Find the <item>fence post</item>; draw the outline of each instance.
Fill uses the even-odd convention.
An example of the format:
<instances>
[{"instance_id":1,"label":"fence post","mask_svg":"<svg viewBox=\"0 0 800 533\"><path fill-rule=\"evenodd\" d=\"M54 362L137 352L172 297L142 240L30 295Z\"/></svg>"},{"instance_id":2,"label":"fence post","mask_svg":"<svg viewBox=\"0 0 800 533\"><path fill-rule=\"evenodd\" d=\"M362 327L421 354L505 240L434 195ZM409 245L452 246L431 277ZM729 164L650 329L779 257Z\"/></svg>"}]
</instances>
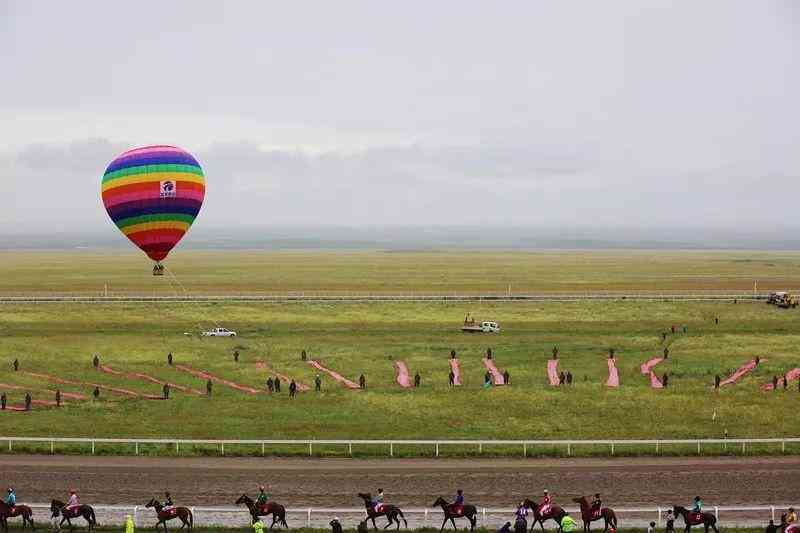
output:
<instances>
[{"instance_id":1,"label":"fence post","mask_svg":"<svg viewBox=\"0 0 800 533\"><path fill-rule=\"evenodd\" d=\"M479 454L482 454L482 442L479 442L478 445L478 450Z\"/></svg>"},{"instance_id":2,"label":"fence post","mask_svg":"<svg viewBox=\"0 0 800 533\"><path fill-rule=\"evenodd\" d=\"M95 442L93 439L91 442L91 452L93 456L95 453Z\"/></svg>"},{"instance_id":3,"label":"fence post","mask_svg":"<svg viewBox=\"0 0 800 533\"><path fill-rule=\"evenodd\" d=\"M615 449L614 444L615 443L611 442L611 445L610 449L611 455L614 455L615 453Z\"/></svg>"},{"instance_id":4,"label":"fence post","mask_svg":"<svg viewBox=\"0 0 800 533\"><path fill-rule=\"evenodd\" d=\"M391 442L389 443L390 447L390 457L393 457L393 443Z\"/></svg>"},{"instance_id":5,"label":"fence post","mask_svg":"<svg viewBox=\"0 0 800 533\"><path fill-rule=\"evenodd\" d=\"M718 521L719 519L719 510L718 506L715 506L715 515L717 518Z\"/></svg>"},{"instance_id":6,"label":"fence post","mask_svg":"<svg viewBox=\"0 0 800 533\"><path fill-rule=\"evenodd\" d=\"M435 444L435 456L438 457L439 457L439 444L437 441ZM9 450L10 448L10 440L9 442Z\"/></svg>"},{"instance_id":7,"label":"fence post","mask_svg":"<svg viewBox=\"0 0 800 533\"><path fill-rule=\"evenodd\" d=\"M523 442L523 457L527 457L527 442Z\"/></svg>"},{"instance_id":8,"label":"fence post","mask_svg":"<svg viewBox=\"0 0 800 533\"><path fill-rule=\"evenodd\" d=\"M12 450L12 442L9 438L8 443L8 451L11 452Z\"/></svg>"},{"instance_id":9,"label":"fence post","mask_svg":"<svg viewBox=\"0 0 800 533\"><path fill-rule=\"evenodd\" d=\"M176 441L175 445L176 453L179 453L179 442Z\"/></svg>"},{"instance_id":10,"label":"fence post","mask_svg":"<svg viewBox=\"0 0 800 533\"><path fill-rule=\"evenodd\" d=\"M134 506L133 509L132 513L132 517L134 524L136 524L137 516L138 506Z\"/></svg>"},{"instance_id":11,"label":"fence post","mask_svg":"<svg viewBox=\"0 0 800 533\"><path fill-rule=\"evenodd\" d=\"M352 442L349 442L348 444L349 454L352 458L353 453L352 448Z\"/></svg>"},{"instance_id":12,"label":"fence post","mask_svg":"<svg viewBox=\"0 0 800 533\"><path fill-rule=\"evenodd\" d=\"M425 507L424 514L423 526L427 526L428 516L429 510L426 508Z\"/></svg>"},{"instance_id":13,"label":"fence post","mask_svg":"<svg viewBox=\"0 0 800 533\"><path fill-rule=\"evenodd\" d=\"M139 455L139 444L137 440L135 443L135 455Z\"/></svg>"},{"instance_id":14,"label":"fence post","mask_svg":"<svg viewBox=\"0 0 800 533\"><path fill-rule=\"evenodd\" d=\"M743 441L742 444L742 453L745 454L746 452L746 442Z\"/></svg>"},{"instance_id":15,"label":"fence post","mask_svg":"<svg viewBox=\"0 0 800 533\"><path fill-rule=\"evenodd\" d=\"M54 442L52 439L50 442L50 449L51 455L54 454Z\"/></svg>"},{"instance_id":16,"label":"fence post","mask_svg":"<svg viewBox=\"0 0 800 533\"><path fill-rule=\"evenodd\" d=\"M785 448L786 442L787 441L783 440L781 442L781 450L782 454L785 454ZM774 520L774 517L773 518Z\"/></svg>"},{"instance_id":17,"label":"fence post","mask_svg":"<svg viewBox=\"0 0 800 533\"><path fill-rule=\"evenodd\" d=\"M225 456L225 446L224 442L221 442L221 455Z\"/></svg>"},{"instance_id":18,"label":"fence post","mask_svg":"<svg viewBox=\"0 0 800 533\"><path fill-rule=\"evenodd\" d=\"M261 452L262 458L265 454L265 444L263 441L261 444Z\"/></svg>"},{"instance_id":19,"label":"fence post","mask_svg":"<svg viewBox=\"0 0 800 533\"><path fill-rule=\"evenodd\" d=\"M311 523L311 519L312 509L310 508L308 508L307 513L307 527L310 527Z\"/></svg>"},{"instance_id":20,"label":"fence post","mask_svg":"<svg viewBox=\"0 0 800 533\"><path fill-rule=\"evenodd\" d=\"M774 522L775 516L775 507L773 506L771 506L771 517Z\"/></svg>"},{"instance_id":21,"label":"fence post","mask_svg":"<svg viewBox=\"0 0 800 533\"><path fill-rule=\"evenodd\" d=\"M486 521L486 509L484 506L482 509L482 525L485 525Z\"/></svg>"},{"instance_id":22,"label":"fence post","mask_svg":"<svg viewBox=\"0 0 800 533\"><path fill-rule=\"evenodd\" d=\"M699 456L701 453L701 442L699 439L697 442L697 452Z\"/></svg>"},{"instance_id":23,"label":"fence post","mask_svg":"<svg viewBox=\"0 0 800 533\"><path fill-rule=\"evenodd\" d=\"M569 443L567 443L567 456L571 456L571 444Z\"/></svg>"},{"instance_id":24,"label":"fence post","mask_svg":"<svg viewBox=\"0 0 800 533\"><path fill-rule=\"evenodd\" d=\"M313 454L312 442L309 442L309 456L312 456ZM309 508L309 512L310 514L310 510Z\"/></svg>"},{"instance_id":25,"label":"fence post","mask_svg":"<svg viewBox=\"0 0 800 533\"><path fill-rule=\"evenodd\" d=\"M662 519L662 510L660 506L659 505L657 509L658 517L658 523L660 526Z\"/></svg>"},{"instance_id":26,"label":"fence post","mask_svg":"<svg viewBox=\"0 0 800 533\"><path fill-rule=\"evenodd\" d=\"M655 444L655 451L656 455L659 455L660 441L657 440Z\"/></svg>"}]
</instances>

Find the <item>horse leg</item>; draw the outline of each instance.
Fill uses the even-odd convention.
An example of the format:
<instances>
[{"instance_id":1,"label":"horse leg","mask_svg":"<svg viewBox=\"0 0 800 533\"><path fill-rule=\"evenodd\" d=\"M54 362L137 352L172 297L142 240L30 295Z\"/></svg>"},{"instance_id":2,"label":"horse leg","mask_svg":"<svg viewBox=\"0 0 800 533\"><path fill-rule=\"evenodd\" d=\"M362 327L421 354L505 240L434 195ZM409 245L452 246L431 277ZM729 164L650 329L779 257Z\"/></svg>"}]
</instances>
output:
<instances>
[{"instance_id":1,"label":"horse leg","mask_svg":"<svg viewBox=\"0 0 800 533\"><path fill-rule=\"evenodd\" d=\"M457 528L456 524L454 520L454 516L453 518L452 515L450 519L455 531Z\"/></svg>"},{"instance_id":2,"label":"horse leg","mask_svg":"<svg viewBox=\"0 0 800 533\"><path fill-rule=\"evenodd\" d=\"M374 530L377 531L378 528L377 527L375 520L375 516L374 514L370 516L370 517L372 521Z\"/></svg>"}]
</instances>

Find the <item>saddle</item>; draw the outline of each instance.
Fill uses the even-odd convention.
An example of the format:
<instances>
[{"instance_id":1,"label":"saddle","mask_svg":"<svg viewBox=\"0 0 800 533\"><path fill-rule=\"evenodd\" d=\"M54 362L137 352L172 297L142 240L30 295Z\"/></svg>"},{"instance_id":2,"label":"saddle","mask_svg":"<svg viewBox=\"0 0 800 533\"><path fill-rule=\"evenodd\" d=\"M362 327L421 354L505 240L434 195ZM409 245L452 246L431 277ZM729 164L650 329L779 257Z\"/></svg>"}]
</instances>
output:
<instances>
[{"instance_id":1,"label":"saddle","mask_svg":"<svg viewBox=\"0 0 800 533\"><path fill-rule=\"evenodd\" d=\"M691 525L703 524L705 519L703 512L689 512L687 516L688 516L688 520Z\"/></svg>"},{"instance_id":2,"label":"saddle","mask_svg":"<svg viewBox=\"0 0 800 533\"><path fill-rule=\"evenodd\" d=\"M379 504L377 504L374 508L375 512L380 513L384 512L385 508L386 508L387 504L383 503Z\"/></svg>"},{"instance_id":3,"label":"saddle","mask_svg":"<svg viewBox=\"0 0 800 533\"><path fill-rule=\"evenodd\" d=\"M450 504L449 507L449 512L452 516L457 517L463 517L464 515L464 505Z\"/></svg>"},{"instance_id":4,"label":"saddle","mask_svg":"<svg viewBox=\"0 0 800 533\"><path fill-rule=\"evenodd\" d=\"M178 511L177 507L171 507L173 508L166 509L162 509L161 514L165 516L165 517L169 517L171 518L177 516L178 512Z\"/></svg>"},{"instance_id":5,"label":"saddle","mask_svg":"<svg viewBox=\"0 0 800 533\"><path fill-rule=\"evenodd\" d=\"M271 502L267 501L269 502L261 503L256 505L257 510L262 513L266 513Z\"/></svg>"},{"instance_id":6,"label":"saddle","mask_svg":"<svg viewBox=\"0 0 800 533\"><path fill-rule=\"evenodd\" d=\"M77 508L66 508L62 509L62 513L64 517L71 519L80 517L80 507L75 507Z\"/></svg>"},{"instance_id":7,"label":"saddle","mask_svg":"<svg viewBox=\"0 0 800 533\"><path fill-rule=\"evenodd\" d=\"M602 508L592 508L590 512L590 518L594 520L599 519L602 515Z\"/></svg>"}]
</instances>

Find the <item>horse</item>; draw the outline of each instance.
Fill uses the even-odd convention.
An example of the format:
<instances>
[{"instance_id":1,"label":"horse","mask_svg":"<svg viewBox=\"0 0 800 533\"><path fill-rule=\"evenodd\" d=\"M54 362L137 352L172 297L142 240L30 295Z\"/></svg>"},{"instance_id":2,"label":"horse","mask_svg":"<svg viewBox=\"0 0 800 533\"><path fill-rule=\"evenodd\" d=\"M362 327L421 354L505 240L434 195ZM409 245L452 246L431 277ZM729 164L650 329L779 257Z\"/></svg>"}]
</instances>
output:
<instances>
[{"instance_id":1,"label":"horse","mask_svg":"<svg viewBox=\"0 0 800 533\"><path fill-rule=\"evenodd\" d=\"M599 510L600 512L595 514L585 495L574 499L573 502L578 503L580 506L584 528L584 532L589 533L591 522L595 520L604 519L605 524L604 533L609 531L609 524L613 530L617 530L617 518L615 513L612 509L603 507Z\"/></svg>"},{"instance_id":2,"label":"horse","mask_svg":"<svg viewBox=\"0 0 800 533\"><path fill-rule=\"evenodd\" d=\"M14 517L21 516L23 521L22 524L22 529L25 529L26 524L30 525L32 530L35 531L34 522L32 516L32 510L30 507L23 505L16 505L12 508L4 502L0 500L0 523L2 523L3 531L8 532L7 519Z\"/></svg>"},{"instance_id":3,"label":"horse","mask_svg":"<svg viewBox=\"0 0 800 533\"><path fill-rule=\"evenodd\" d=\"M408 527L407 521L404 516L400 508L391 504L383 504L380 512L376 512L372 502L371 495L366 493L358 493L358 496L363 499L365 506L367 515L367 519L372 521L374 529L377 530L377 526L375 522L375 518L384 515L388 518L388 522L384 529L390 527L395 522L397 525L396 529L399 530L401 524L399 519L402 519L404 523L404 527Z\"/></svg>"},{"instance_id":4,"label":"horse","mask_svg":"<svg viewBox=\"0 0 800 533\"><path fill-rule=\"evenodd\" d=\"M235 503L238 505L243 504L247 506L252 518L252 523L256 522L260 516L265 516L272 515L272 522L269 529L272 529L276 522L289 529L285 519L285 510L284 506L271 501L262 506L256 503L244 493Z\"/></svg>"},{"instance_id":5,"label":"horse","mask_svg":"<svg viewBox=\"0 0 800 533\"><path fill-rule=\"evenodd\" d=\"M712 513L703 512L701 513L694 513L682 506L673 506L673 512L675 516L681 515L686 525L685 530L686 533L690 533L691 526L703 524L706 533L708 533L709 527L713 528L715 533L719 533L716 525L717 517Z\"/></svg>"},{"instance_id":6,"label":"horse","mask_svg":"<svg viewBox=\"0 0 800 533\"><path fill-rule=\"evenodd\" d=\"M66 520L71 532L73 531L73 526L70 519L77 518L84 518L88 525L89 532L92 532L97 524L94 509L88 505L80 505L77 509L71 510L66 510L63 502L53 499L50 508L52 517L55 518L61 515L62 519L59 524L60 528Z\"/></svg>"},{"instance_id":7,"label":"horse","mask_svg":"<svg viewBox=\"0 0 800 533\"><path fill-rule=\"evenodd\" d=\"M466 518L471 523L470 532L475 530L477 519L477 510L475 506L470 504L464 504L462 514L457 514L453 512L453 506L447 502L441 497L440 497L434 502L433 507L438 506L442 508L444 514L444 518L440 532L443 531L448 519L451 523L456 531L457 527L454 520L456 518Z\"/></svg>"},{"instance_id":8,"label":"horse","mask_svg":"<svg viewBox=\"0 0 800 533\"><path fill-rule=\"evenodd\" d=\"M168 510L164 510L164 506L154 498L146 504L145 508L152 508L155 510L158 520L155 526L157 532L160 524L164 526L164 533L167 533L167 524L166 522L175 518L180 518L182 524L180 530L188 526L188 531L191 532L193 528L193 516L190 508L179 506Z\"/></svg>"},{"instance_id":9,"label":"horse","mask_svg":"<svg viewBox=\"0 0 800 533\"><path fill-rule=\"evenodd\" d=\"M561 520L566 513L560 506L554 505L550 505L550 510L546 513L540 513L538 504L530 499L525 499L524 503L531 511L533 515L533 520L531 526L531 531L535 530L535 526L538 522L543 532L545 531L543 524L546 521L551 519L554 520L559 528L561 527Z\"/></svg>"}]
</instances>

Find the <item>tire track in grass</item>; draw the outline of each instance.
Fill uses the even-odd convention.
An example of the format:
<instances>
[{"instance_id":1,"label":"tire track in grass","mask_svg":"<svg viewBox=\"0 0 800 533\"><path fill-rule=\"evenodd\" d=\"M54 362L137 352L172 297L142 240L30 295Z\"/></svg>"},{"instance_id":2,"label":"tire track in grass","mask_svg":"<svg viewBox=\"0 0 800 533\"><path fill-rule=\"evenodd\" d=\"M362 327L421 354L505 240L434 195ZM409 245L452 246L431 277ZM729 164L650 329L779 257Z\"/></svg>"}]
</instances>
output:
<instances>
[{"instance_id":1,"label":"tire track in grass","mask_svg":"<svg viewBox=\"0 0 800 533\"><path fill-rule=\"evenodd\" d=\"M261 394L263 391L223 378L217 376L206 371L195 369L186 365L174 365L174 369L185 372L200 378L225 385L233 389L251 394Z\"/></svg>"},{"instance_id":2,"label":"tire track in grass","mask_svg":"<svg viewBox=\"0 0 800 533\"><path fill-rule=\"evenodd\" d=\"M162 386L166 384L171 388L186 393L201 396L205 394L202 391L174 383L161 380L145 373L137 372L125 372L114 369L106 365L100 365L99 369L104 372L112 375L129 377L129 378L142 380L157 384Z\"/></svg>"},{"instance_id":3,"label":"tire track in grass","mask_svg":"<svg viewBox=\"0 0 800 533\"><path fill-rule=\"evenodd\" d=\"M795 368L784 374L783 378L784 378L790 383L796 380L800 379L800 368ZM762 390L766 391L770 391L774 390L774 386L772 382L762 385Z\"/></svg>"},{"instance_id":4,"label":"tire track in grass","mask_svg":"<svg viewBox=\"0 0 800 533\"><path fill-rule=\"evenodd\" d=\"M483 361L485 368L488 370L492 377L494 385L506 385L505 381L504 376L498 369L495 364L493 359L484 358Z\"/></svg>"},{"instance_id":5,"label":"tire track in grass","mask_svg":"<svg viewBox=\"0 0 800 533\"><path fill-rule=\"evenodd\" d=\"M728 385L734 384L755 369L761 362L765 362L767 359L756 359L754 358L740 367L732 374L720 382L720 387Z\"/></svg>"},{"instance_id":6,"label":"tire track in grass","mask_svg":"<svg viewBox=\"0 0 800 533\"><path fill-rule=\"evenodd\" d=\"M393 365L395 369L396 381L400 387L405 388L412 388L412 384L409 376L409 372L406 363L402 361L395 361Z\"/></svg>"},{"instance_id":7,"label":"tire track in grass","mask_svg":"<svg viewBox=\"0 0 800 533\"><path fill-rule=\"evenodd\" d=\"M288 376L277 371L271 367L261 360L256 360L255 365L258 370L265 370L270 373L276 376L286 383L290 383L293 379ZM311 390L311 387L308 385L299 381L295 380L298 392L306 392Z\"/></svg>"},{"instance_id":8,"label":"tire track in grass","mask_svg":"<svg viewBox=\"0 0 800 533\"><path fill-rule=\"evenodd\" d=\"M341 384L346 388L356 390L360 389L358 384L346 378L337 372L327 368L318 361L313 359L308 361L309 364L315 368L330 375L332 378Z\"/></svg>"},{"instance_id":9,"label":"tire track in grass","mask_svg":"<svg viewBox=\"0 0 800 533\"><path fill-rule=\"evenodd\" d=\"M49 389L37 389L16 385L9 384L5 383L0 383L0 389L23 390L27 391L44 392L55 395L57 391ZM89 398L83 394L66 392L62 391L61 393L62 397L70 399L79 400L88 400Z\"/></svg>"},{"instance_id":10,"label":"tire track in grass","mask_svg":"<svg viewBox=\"0 0 800 533\"><path fill-rule=\"evenodd\" d=\"M162 400L163 396L141 394L131 390L115 387L111 387L95 383L78 381L62 378L48 374L28 371L23 371L25 374L55 383L85 387L95 387L99 389L111 392L119 395L136 398L141 398L153 400Z\"/></svg>"}]
</instances>

